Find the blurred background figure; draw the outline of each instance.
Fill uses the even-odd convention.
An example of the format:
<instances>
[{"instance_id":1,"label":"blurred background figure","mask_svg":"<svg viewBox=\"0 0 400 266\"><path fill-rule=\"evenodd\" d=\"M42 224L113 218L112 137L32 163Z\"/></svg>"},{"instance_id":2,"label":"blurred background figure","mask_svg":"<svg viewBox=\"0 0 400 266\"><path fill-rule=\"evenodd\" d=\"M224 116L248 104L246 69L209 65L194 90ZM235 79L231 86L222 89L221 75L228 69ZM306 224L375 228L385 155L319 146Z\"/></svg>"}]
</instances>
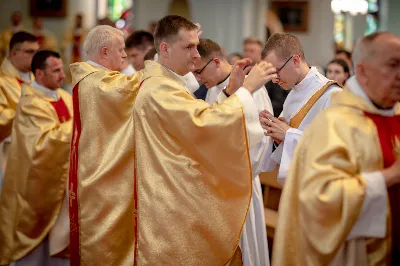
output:
<instances>
[{"instance_id":1,"label":"blurred background figure","mask_svg":"<svg viewBox=\"0 0 400 266\"><path fill-rule=\"evenodd\" d=\"M340 59L344 60L347 64L349 68L349 72L351 76L353 72L352 70L353 66L352 65L352 53L348 51L343 49L340 49L336 51L335 58L333 59Z\"/></svg>"},{"instance_id":2,"label":"blurred background figure","mask_svg":"<svg viewBox=\"0 0 400 266\"><path fill-rule=\"evenodd\" d=\"M53 33L52 33L48 30L44 29L43 20L42 18L38 17L34 17L32 20L32 32L37 38L39 44L40 50L44 50L44 49L48 50L57 51L58 49L58 43Z\"/></svg>"},{"instance_id":3,"label":"blurred background figure","mask_svg":"<svg viewBox=\"0 0 400 266\"><path fill-rule=\"evenodd\" d=\"M14 11L11 15L10 19L11 23L11 26L10 26L0 33L0 61L1 63L6 56L7 56L9 44L11 39L12 35L18 32L23 30L22 20L22 16L20 11Z\"/></svg>"},{"instance_id":4,"label":"blurred background figure","mask_svg":"<svg viewBox=\"0 0 400 266\"><path fill-rule=\"evenodd\" d=\"M243 58L241 54L237 53L233 53L229 55L227 59L230 64L233 65L234 65L237 60L239 60Z\"/></svg>"},{"instance_id":5,"label":"blurred background figure","mask_svg":"<svg viewBox=\"0 0 400 266\"><path fill-rule=\"evenodd\" d=\"M326 74L326 77L331 80L335 80L336 81L342 85L345 85L345 83L350 76L350 70L348 65L345 60L339 59L335 59L328 63Z\"/></svg>"},{"instance_id":6,"label":"blurred background figure","mask_svg":"<svg viewBox=\"0 0 400 266\"><path fill-rule=\"evenodd\" d=\"M64 86L69 92L71 89L71 75L69 69L69 65L76 62L85 61L86 57L83 45L88 31L84 26L83 21L83 14L76 14L74 24L70 29L66 31L62 45L62 53L64 60L64 68L66 75Z\"/></svg>"},{"instance_id":7,"label":"blurred background figure","mask_svg":"<svg viewBox=\"0 0 400 266\"><path fill-rule=\"evenodd\" d=\"M252 60L252 64L255 64L260 62L261 60L261 53L262 47L263 45L261 41L255 38L250 37L250 38L245 39L243 43L243 57L245 58L249 58Z\"/></svg>"}]
</instances>

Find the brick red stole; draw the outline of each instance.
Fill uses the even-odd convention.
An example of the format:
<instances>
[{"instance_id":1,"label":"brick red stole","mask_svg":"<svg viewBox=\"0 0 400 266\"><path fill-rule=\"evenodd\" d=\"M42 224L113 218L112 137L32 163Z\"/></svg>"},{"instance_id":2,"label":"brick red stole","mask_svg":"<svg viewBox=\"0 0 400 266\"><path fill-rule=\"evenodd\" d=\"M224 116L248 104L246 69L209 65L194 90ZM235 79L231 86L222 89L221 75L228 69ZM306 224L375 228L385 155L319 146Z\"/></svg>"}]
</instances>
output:
<instances>
[{"instance_id":1,"label":"brick red stole","mask_svg":"<svg viewBox=\"0 0 400 266\"><path fill-rule=\"evenodd\" d=\"M70 255L70 266L80 266L80 253L79 224L78 199L78 149L81 131L81 126L79 102L79 96L78 92L79 88L79 83L73 88L73 109L74 113L73 122L73 128L70 152L70 160L69 183L69 206L70 228L70 243L69 247Z\"/></svg>"},{"instance_id":2,"label":"brick red stole","mask_svg":"<svg viewBox=\"0 0 400 266\"><path fill-rule=\"evenodd\" d=\"M396 158L395 146L396 136L398 141L400 141L400 115L394 116L383 116L366 112L363 113L374 122L378 131L378 134L383 155L384 163L384 168L390 167L400 157ZM392 265L400 265L400 184L396 184L388 189L390 204L391 208L392 222ZM399 152L396 156L400 156Z\"/></svg>"}]
</instances>

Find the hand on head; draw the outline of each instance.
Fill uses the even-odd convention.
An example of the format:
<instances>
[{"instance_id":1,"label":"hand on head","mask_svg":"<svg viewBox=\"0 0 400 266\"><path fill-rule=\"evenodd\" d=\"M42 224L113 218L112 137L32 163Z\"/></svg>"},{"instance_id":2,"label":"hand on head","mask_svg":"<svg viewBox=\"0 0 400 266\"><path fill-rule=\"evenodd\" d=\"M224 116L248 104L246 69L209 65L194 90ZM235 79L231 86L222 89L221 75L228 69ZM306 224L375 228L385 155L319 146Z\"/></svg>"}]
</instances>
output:
<instances>
[{"instance_id":1,"label":"hand on head","mask_svg":"<svg viewBox=\"0 0 400 266\"><path fill-rule=\"evenodd\" d=\"M247 89L248 89L250 93L253 93L263 86L265 84L273 79L277 78L276 69L276 68L272 66L273 65L265 61L262 61L254 66L249 73L248 76L244 82L243 86Z\"/></svg>"},{"instance_id":2,"label":"hand on head","mask_svg":"<svg viewBox=\"0 0 400 266\"><path fill-rule=\"evenodd\" d=\"M251 70L252 66L250 66L252 62L250 58L246 58L236 61L236 62L234 66L230 75L229 83L226 89L227 93L231 95L237 91L243 84L246 74Z\"/></svg>"}]
</instances>

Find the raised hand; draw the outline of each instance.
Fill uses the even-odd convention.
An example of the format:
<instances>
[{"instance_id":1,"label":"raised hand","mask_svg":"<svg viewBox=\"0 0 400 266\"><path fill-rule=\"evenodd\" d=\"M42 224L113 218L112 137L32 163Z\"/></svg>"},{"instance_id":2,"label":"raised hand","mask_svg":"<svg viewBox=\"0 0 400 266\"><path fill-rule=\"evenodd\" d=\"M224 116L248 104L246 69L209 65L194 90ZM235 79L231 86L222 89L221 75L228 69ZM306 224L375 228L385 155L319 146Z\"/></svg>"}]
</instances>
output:
<instances>
[{"instance_id":1,"label":"raised hand","mask_svg":"<svg viewBox=\"0 0 400 266\"><path fill-rule=\"evenodd\" d=\"M230 96L234 93L242 86L245 79L246 74L250 71L252 67L250 66L252 62L250 58L246 58L236 61L236 62L230 75L229 82L228 86L227 86L226 91Z\"/></svg>"},{"instance_id":2,"label":"raised hand","mask_svg":"<svg viewBox=\"0 0 400 266\"><path fill-rule=\"evenodd\" d=\"M273 79L277 78L276 69L270 63L263 61L253 67L249 74L244 82L243 87L244 87L250 91L250 93L254 93L256 91L269 81Z\"/></svg>"}]
</instances>

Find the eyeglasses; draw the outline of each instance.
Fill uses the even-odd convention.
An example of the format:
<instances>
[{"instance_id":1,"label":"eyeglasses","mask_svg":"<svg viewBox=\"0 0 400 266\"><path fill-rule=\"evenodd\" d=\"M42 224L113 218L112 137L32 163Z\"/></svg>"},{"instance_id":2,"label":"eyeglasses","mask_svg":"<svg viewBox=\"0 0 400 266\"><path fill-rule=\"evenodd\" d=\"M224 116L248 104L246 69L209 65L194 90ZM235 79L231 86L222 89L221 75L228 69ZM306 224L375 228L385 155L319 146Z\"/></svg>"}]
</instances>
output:
<instances>
[{"instance_id":1,"label":"eyeglasses","mask_svg":"<svg viewBox=\"0 0 400 266\"><path fill-rule=\"evenodd\" d=\"M292 56L288 58L284 64L279 68L278 68L276 72L279 76L279 73L287 64L295 55L292 55Z\"/></svg>"},{"instance_id":2,"label":"eyeglasses","mask_svg":"<svg viewBox=\"0 0 400 266\"><path fill-rule=\"evenodd\" d=\"M199 70L194 72L195 75L200 75L208 65L212 62L214 58L212 58L212 59L208 61L208 62L203 68Z\"/></svg>"}]
</instances>

